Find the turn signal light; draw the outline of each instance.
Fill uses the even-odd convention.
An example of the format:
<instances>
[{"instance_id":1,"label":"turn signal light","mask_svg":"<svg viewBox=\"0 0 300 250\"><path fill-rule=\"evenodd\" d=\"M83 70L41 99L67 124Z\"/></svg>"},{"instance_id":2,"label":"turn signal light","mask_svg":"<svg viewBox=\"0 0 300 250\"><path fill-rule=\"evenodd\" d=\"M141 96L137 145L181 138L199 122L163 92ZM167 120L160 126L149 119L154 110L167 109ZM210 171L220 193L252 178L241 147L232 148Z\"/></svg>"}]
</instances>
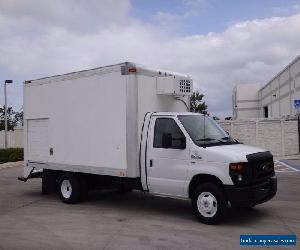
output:
<instances>
[{"instance_id":1,"label":"turn signal light","mask_svg":"<svg viewBox=\"0 0 300 250\"><path fill-rule=\"evenodd\" d=\"M245 165L244 165L241 163L230 163L230 170L241 172L243 172L245 169Z\"/></svg>"}]
</instances>

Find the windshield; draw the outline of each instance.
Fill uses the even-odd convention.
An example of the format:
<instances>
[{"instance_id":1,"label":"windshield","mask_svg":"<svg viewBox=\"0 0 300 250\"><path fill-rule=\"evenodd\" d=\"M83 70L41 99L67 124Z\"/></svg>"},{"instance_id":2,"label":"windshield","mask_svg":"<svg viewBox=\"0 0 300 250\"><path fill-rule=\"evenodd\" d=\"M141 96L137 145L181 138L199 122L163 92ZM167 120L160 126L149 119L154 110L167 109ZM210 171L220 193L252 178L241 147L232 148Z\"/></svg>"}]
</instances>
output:
<instances>
[{"instance_id":1,"label":"windshield","mask_svg":"<svg viewBox=\"0 0 300 250\"><path fill-rule=\"evenodd\" d=\"M213 146L227 144L234 144L239 143L229 136L214 120L209 117L201 115L179 115L178 118L184 127L195 144L199 146Z\"/></svg>"}]
</instances>

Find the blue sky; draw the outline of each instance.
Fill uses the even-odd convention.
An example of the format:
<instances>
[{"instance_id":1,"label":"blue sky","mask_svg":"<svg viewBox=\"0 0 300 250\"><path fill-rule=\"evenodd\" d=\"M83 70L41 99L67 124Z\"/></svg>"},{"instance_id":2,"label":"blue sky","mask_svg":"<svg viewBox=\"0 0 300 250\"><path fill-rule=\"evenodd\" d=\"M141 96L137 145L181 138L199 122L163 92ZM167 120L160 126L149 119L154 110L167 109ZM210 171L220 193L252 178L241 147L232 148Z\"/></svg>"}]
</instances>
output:
<instances>
[{"instance_id":1,"label":"blue sky","mask_svg":"<svg viewBox=\"0 0 300 250\"><path fill-rule=\"evenodd\" d=\"M5 79L13 79L15 84L8 86L8 105L19 109L23 104L22 81L40 77L64 73L127 61L132 61L147 66L190 74L194 80L195 89L203 93L210 113L222 117L231 116L231 96L233 87L240 83L259 83L263 86L277 73L300 53L300 1L290 0L283 1L275 0L230 1L210 0L89 0L88 4L83 0L26 0L0 0L0 105L3 104L3 83Z\"/></svg>"},{"instance_id":2,"label":"blue sky","mask_svg":"<svg viewBox=\"0 0 300 250\"><path fill-rule=\"evenodd\" d=\"M143 0L133 0L132 3L131 15L141 20L159 25L161 24L155 19L156 14L160 12L167 13L178 16L179 20L181 17L181 26L178 31L182 35L206 34L210 32L220 32L227 28L228 26L238 22L256 19L262 19L277 16L285 17L298 12L300 8L300 0L253 0L249 1L245 0L194 0Z\"/></svg>"}]
</instances>

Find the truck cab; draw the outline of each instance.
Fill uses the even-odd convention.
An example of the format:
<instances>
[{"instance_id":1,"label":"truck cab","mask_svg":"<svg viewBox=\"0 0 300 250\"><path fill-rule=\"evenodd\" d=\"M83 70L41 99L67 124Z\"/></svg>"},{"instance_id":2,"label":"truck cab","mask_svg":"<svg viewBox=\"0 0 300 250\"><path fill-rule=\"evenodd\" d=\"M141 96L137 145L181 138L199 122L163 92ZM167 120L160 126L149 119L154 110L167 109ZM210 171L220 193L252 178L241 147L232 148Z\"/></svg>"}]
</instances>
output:
<instances>
[{"instance_id":1,"label":"truck cab","mask_svg":"<svg viewBox=\"0 0 300 250\"><path fill-rule=\"evenodd\" d=\"M274 171L273 157L271 153L255 147L245 145L230 137L214 120L207 116L188 112L181 113L153 112L145 116L142 133L140 161L141 171L141 178L143 189L155 194L180 198L191 198L194 212L200 221L210 224L218 222L223 216L228 204L233 207L251 207L271 199L276 193L277 183Z\"/></svg>"}]
</instances>

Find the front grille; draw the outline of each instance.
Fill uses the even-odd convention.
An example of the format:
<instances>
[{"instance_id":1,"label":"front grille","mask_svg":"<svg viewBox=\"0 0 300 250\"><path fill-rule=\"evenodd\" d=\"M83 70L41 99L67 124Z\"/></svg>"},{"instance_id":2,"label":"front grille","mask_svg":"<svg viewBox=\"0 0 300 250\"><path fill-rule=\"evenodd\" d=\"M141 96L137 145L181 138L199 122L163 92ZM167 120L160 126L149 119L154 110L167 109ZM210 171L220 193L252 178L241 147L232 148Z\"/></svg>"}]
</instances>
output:
<instances>
[{"instance_id":1,"label":"front grille","mask_svg":"<svg viewBox=\"0 0 300 250\"><path fill-rule=\"evenodd\" d=\"M274 166L273 155L269 152L259 152L261 153L256 153L247 155L248 164L252 172L252 179L251 183L253 184L257 184L265 182L268 179L273 176L274 176Z\"/></svg>"}]
</instances>

